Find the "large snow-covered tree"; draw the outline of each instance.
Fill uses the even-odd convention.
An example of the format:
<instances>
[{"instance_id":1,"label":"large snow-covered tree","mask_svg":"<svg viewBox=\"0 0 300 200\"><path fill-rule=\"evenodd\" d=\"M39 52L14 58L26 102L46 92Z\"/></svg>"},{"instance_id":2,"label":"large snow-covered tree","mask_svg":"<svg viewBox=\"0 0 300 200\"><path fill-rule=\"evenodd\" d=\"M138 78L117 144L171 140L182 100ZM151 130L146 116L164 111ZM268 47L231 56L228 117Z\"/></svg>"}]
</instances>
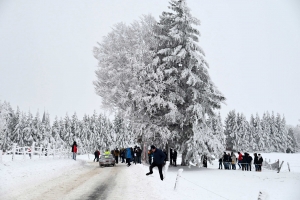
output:
<instances>
[{"instance_id":1,"label":"large snow-covered tree","mask_svg":"<svg viewBox=\"0 0 300 200\"><path fill-rule=\"evenodd\" d=\"M96 91L103 99L103 104L110 107L125 110L126 115L131 120L134 127L139 127L140 131L135 131L146 140L155 140L162 144L171 143L183 152L184 157L190 151L194 157L200 153L212 153L220 145L217 139L213 140L214 136L206 124L207 116L215 116L215 110L220 108L221 104L225 99L213 83L208 72L208 64L204 58L204 53L198 44L199 31L193 27L200 24L199 20L192 16L185 0L170 0L170 6L171 12L163 12L158 23L150 17L145 17L139 22L134 22L134 27L121 24L116 25L114 29L94 50L94 55L99 61L99 68L97 72Z\"/></svg>"}]
</instances>

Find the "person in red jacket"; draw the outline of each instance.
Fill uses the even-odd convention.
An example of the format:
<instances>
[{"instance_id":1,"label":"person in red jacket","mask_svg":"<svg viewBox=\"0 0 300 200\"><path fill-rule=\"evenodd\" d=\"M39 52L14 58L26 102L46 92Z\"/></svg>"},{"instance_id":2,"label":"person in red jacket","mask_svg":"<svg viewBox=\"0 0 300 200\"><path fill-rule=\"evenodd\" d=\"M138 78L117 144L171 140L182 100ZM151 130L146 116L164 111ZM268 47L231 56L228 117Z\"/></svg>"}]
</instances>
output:
<instances>
[{"instance_id":1,"label":"person in red jacket","mask_svg":"<svg viewBox=\"0 0 300 200\"><path fill-rule=\"evenodd\" d=\"M77 145L75 141L74 142L72 146L73 159L76 160L77 149Z\"/></svg>"},{"instance_id":2,"label":"person in red jacket","mask_svg":"<svg viewBox=\"0 0 300 200\"><path fill-rule=\"evenodd\" d=\"M243 156L239 151L238 153L238 161L239 169L241 169L241 164L239 163L242 163L243 157Z\"/></svg>"}]
</instances>

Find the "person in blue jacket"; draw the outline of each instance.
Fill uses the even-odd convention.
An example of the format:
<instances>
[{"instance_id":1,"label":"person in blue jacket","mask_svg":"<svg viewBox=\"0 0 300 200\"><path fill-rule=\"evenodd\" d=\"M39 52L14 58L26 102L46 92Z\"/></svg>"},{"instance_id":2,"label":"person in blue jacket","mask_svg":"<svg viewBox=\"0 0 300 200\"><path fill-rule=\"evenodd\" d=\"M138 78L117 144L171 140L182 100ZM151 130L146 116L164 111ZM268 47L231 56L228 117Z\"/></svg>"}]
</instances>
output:
<instances>
[{"instance_id":1,"label":"person in blue jacket","mask_svg":"<svg viewBox=\"0 0 300 200\"><path fill-rule=\"evenodd\" d=\"M164 161L166 157L164 153L163 154L162 150L158 149L153 145L151 145L151 149L153 153L153 162L150 166L149 168L150 172L146 174L147 176L153 173L153 170L152 169L157 166L159 171L160 177L161 180L163 181L162 167L164 166Z\"/></svg>"},{"instance_id":2,"label":"person in blue jacket","mask_svg":"<svg viewBox=\"0 0 300 200\"><path fill-rule=\"evenodd\" d=\"M131 164L132 154L132 148L127 148L125 152L126 160L128 168Z\"/></svg>"}]
</instances>

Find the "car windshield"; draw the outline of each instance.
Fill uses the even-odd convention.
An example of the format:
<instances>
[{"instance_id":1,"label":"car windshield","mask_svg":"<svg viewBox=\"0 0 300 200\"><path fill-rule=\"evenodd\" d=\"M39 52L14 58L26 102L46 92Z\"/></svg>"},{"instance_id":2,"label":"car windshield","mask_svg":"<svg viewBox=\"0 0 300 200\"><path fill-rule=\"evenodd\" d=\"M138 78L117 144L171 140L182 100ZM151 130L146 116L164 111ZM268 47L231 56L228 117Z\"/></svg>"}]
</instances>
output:
<instances>
[{"instance_id":1,"label":"car windshield","mask_svg":"<svg viewBox=\"0 0 300 200\"><path fill-rule=\"evenodd\" d=\"M102 155L101 158L102 159L108 158L112 158L112 155Z\"/></svg>"}]
</instances>

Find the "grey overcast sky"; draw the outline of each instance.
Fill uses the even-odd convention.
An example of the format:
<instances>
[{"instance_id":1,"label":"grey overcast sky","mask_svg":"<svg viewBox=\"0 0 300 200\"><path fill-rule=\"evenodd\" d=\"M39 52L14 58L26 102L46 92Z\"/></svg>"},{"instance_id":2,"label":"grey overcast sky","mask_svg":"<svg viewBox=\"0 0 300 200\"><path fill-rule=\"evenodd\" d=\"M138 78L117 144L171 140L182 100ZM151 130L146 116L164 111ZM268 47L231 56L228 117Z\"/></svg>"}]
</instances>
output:
<instances>
[{"instance_id":1,"label":"grey overcast sky","mask_svg":"<svg viewBox=\"0 0 300 200\"><path fill-rule=\"evenodd\" d=\"M75 111L80 120L85 113L90 115L94 112L110 114L100 109L101 98L95 94L92 82L96 79L95 73L97 61L93 56L92 49L110 31L114 24L121 22L129 24L144 14L151 14L158 20L162 11L167 11L168 0L44 0L20 0L16 1L0 0L0 101L9 101L15 111L18 105L22 112L31 111L34 115L39 110L40 114L45 110L49 112L52 123L55 116L63 117L68 113L70 117ZM191 10L192 15L200 20L202 25L198 27L201 33L199 45L203 48L206 54L206 59L210 65L209 71L213 81L227 99L226 103L220 111L223 121L230 110L234 109L238 112L246 114L248 121L251 115L257 113L261 116L266 111L278 113L286 117L287 124L295 125L299 123L300 115L300 0L254 0L250 1L230 0L186 0Z\"/></svg>"}]
</instances>

